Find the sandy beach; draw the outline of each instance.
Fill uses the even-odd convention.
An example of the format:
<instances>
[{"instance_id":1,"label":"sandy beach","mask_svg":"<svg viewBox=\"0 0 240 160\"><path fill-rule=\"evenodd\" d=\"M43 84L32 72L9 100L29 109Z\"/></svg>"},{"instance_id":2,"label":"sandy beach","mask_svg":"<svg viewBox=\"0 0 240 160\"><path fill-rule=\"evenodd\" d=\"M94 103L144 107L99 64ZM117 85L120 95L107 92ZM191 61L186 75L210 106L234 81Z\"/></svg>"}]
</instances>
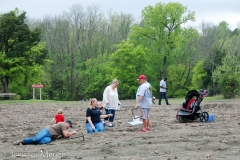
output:
<instances>
[{"instance_id":1,"label":"sandy beach","mask_svg":"<svg viewBox=\"0 0 240 160\"><path fill-rule=\"evenodd\" d=\"M239 114L240 108L240 100L203 101L201 106L203 110L214 115L215 121L210 123L203 123L198 119L190 123L179 123L176 119L176 113L181 104L172 102L170 106L153 104L150 113L152 126L150 132L144 133L140 133L142 125L138 125L132 126L126 122L132 121L131 110L135 104L135 100L123 100L121 109L116 112L115 122L115 127L110 128L106 127L105 132L99 133L87 134L85 128L85 113L88 106L88 102L45 102L9 104L0 104L1 123L0 124L0 138L1 142L0 147L0 159L75 159L98 160L108 159L115 160L171 160L175 159L180 160L201 160L205 159L236 160L240 158L240 118ZM49 125L58 108L63 108L65 119L71 119L74 124L74 129L79 133L74 137L84 134L85 140L81 137L69 139L60 139L53 141L47 145L13 145L13 141L33 136L41 129Z\"/></svg>"}]
</instances>

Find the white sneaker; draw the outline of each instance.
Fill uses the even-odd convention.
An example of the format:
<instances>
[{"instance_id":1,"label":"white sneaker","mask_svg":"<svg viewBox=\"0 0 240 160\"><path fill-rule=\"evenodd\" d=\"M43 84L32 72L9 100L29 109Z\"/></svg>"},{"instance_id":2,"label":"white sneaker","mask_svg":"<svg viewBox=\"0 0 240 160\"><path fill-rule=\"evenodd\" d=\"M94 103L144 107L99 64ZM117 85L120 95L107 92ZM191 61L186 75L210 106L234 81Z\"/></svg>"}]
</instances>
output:
<instances>
[{"instance_id":1,"label":"white sneaker","mask_svg":"<svg viewBox=\"0 0 240 160\"><path fill-rule=\"evenodd\" d=\"M15 145L18 145L24 142L22 141L18 140L12 143Z\"/></svg>"},{"instance_id":2,"label":"white sneaker","mask_svg":"<svg viewBox=\"0 0 240 160\"><path fill-rule=\"evenodd\" d=\"M114 125L112 124L108 124L108 127L114 127Z\"/></svg>"}]
</instances>

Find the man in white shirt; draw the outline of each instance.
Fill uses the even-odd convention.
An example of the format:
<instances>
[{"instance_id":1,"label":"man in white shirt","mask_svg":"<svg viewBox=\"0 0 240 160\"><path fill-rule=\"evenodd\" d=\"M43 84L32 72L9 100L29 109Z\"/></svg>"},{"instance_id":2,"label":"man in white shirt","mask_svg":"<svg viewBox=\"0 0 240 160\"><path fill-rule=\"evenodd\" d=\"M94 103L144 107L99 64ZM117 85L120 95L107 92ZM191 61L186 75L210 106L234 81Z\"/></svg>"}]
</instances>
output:
<instances>
[{"instance_id":1,"label":"man in white shirt","mask_svg":"<svg viewBox=\"0 0 240 160\"><path fill-rule=\"evenodd\" d=\"M160 83L160 92L159 101L159 105L161 105L162 96L165 100L167 105L170 105L168 101L167 95L166 92L167 87L166 84L167 78L165 78L161 80Z\"/></svg>"}]
</instances>

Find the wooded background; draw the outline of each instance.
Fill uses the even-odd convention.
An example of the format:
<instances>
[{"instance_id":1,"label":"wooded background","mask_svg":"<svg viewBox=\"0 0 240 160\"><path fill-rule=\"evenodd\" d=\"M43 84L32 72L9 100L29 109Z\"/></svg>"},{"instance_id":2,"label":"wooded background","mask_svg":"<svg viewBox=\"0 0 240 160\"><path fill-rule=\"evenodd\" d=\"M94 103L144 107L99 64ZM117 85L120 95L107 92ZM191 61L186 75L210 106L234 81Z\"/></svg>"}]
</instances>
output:
<instances>
[{"instance_id":1,"label":"wooded background","mask_svg":"<svg viewBox=\"0 0 240 160\"><path fill-rule=\"evenodd\" d=\"M189 10L180 3L158 3L154 6L147 6L142 11L142 19L137 21L131 14L118 13L111 10L106 14L102 13L98 6L94 5L84 8L79 4L73 5L68 11L56 16L46 16L41 19L29 19L26 12L16 9L0 15L0 78L1 84L0 91L5 93L10 92L18 93L18 99L32 99L32 84L44 84L42 99L59 100L80 100L95 97L101 101L104 89L116 77L119 81L118 92L121 99L134 99L139 84L136 78L141 74L146 75L148 81L152 84L155 98L159 96L159 84L162 77L167 77L168 97L184 97L190 89L208 89L212 95L221 94L226 98L233 98L239 94L240 80L240 66L239 62L240 56L240 23L234 31L229 29L227 22L223 21L216 26L210 22L202 22L198 28L183 27L187 22L195 20L195 12ZM35 96L40 96L38 91Z\"/></svg>"}]
</instances>

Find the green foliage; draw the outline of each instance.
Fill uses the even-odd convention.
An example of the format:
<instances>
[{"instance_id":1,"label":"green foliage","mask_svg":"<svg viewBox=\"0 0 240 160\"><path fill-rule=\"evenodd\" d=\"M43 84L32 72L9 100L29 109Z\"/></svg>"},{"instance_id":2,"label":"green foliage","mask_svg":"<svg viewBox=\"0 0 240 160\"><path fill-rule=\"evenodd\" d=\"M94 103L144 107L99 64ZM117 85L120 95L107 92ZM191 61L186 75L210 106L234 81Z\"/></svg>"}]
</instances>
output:
<instances>
[{"instance_id":1,"label":"green foliage","mask_svg":"<svg viewBox=\"0 0 240 160\"><path fill-rule=\"evenodd\" d=\"M203 85L203 84L205 77L206 79L207 73L204 66L204 60L200 60L202 61L198 61L196 65L193 69L192 84L191 89L202 88L206 88Z\"/></svg>"},{"instance_id":2,"label":"green foliage","mask_svg":"<svg viewBox=\"0 0 240 160\"><path fill-rule=\"evenodd\" d=\"M166 77L168 78L167 81L168 93L168 97L184 97L189 90L189 83L186 79L187 75L185 71L186 66L185 66L181 64L177 65L172 65L168 66L168 67L167 71L169 76Z\"/></svg>"},{"instance_id":3,"label":"green foliage","mask_svg":"<svg viewBox=\"0 0 240 160\"><path fill-rule=\"evenodd\" d=\"M82 78L80 79L84 79L84 84L86 85L81 87L84 88L84 91L80 94L83 95L83 99L96 98L100 100L102 100L102 95L105 88L109 79L107 78L106 65L107 65L106 60L107 55L98 55L98 56L92 59L88 59L86 62L86 70L85 70L83 75L82 76L86 78Z\"/></svg>"},{"instance_id":4,"label":"green foliage","mask_svg":"<svg viewBox=\"0 0 240 160\"><path fill-rule=\"evenodd\" d=\"M210 90L210 93L216 95L214 94L219 94L218 89L214 84L212 80L212 76L214 71L217 66L221 64L222 58L225 57L226 53L230 53L231 52L226 52L223 48L226 43L230 37L231 32L226 22L222 22L217 26L210 23L202 23L202 32L200 37L199 46L200 50L198 51L199 53L205 61L204 67L207 72L208 75L205 82L204 83L205 86L208 86L208 90ZM232 43L231 46L233 47Z\"/></svg>"},{"instance_id":5,"label":"green foliage","mask_svg":"<svg viewBox=\"0 0 240 160\"><path fill-rule=\"evenodd\" d=\"M158 72L163 78L166 74L167 62L168 57L172 54L172 51L181 45L184 39L182 35L184 29L180 26L183 24L188 22L187 21L195 21L194 14L196 13L189 11L186 15L187 9L188 8L183 6L179 3L170 3L166 4L162 3L158 3L154 6L146 6L142 12L143 18L143 25L139 26L132 26L132 32L130 36L130 41L136 44L141 44L147 47L153 53L161 54L161 58L159 59ZM160 65L163 66L160 69ZM158 79L162 79L159 76Z\"/></svg>"},{"instance_id":6,"label":"green foliage","mask_svg":"<svg viewBox=\"0 0 240 160\"><path fill-rule=\"evenodd\" d=\"M31 94L30 84L38 82L36 81L41 82L41 78L43 74L43 70L42 65L47 62L46 57L45 43L39 43L40 39L39 36L41 31L38 27L31 32L26 23L25 25L26 12L20 13L18 9L5 14L1 15L0 20L0 50L3 52L0 52L0 79L2 84L2 88L3 92L15 92L21 95L21 98Z\"/></svg>"},{"instance_id":7,"label":"green foliage","mask_svg":"<svg viewBox=\"0 0 240 160\"><path fill-rule=\"evenodd\" d=\"M135 47L131 44L125 41L123 41L118 47L117 51L110 56L110 60L108 65L107 66L107 74L108 80L113 80L111 79L117 78L120 82L118 91L121 99L131 99L135 98L135 93L136 95L137 88L139 85L138 81L136 80L137 78L140 74L144 74L148 77L151 77L149 73L151 73L151 69L149 68L150 62L151 64L148 54L149 51L141 46L137 46Z\"/></svg>"},{"instance_id":8,"label":"green foliage","mask_svg":"<svg viewBox=\"0 0 240 160\"><path fill-rule=\"evenodd\" d=\"M16 95L14 98L14 100L20 100L21 98L21 96L20 95Z\"/></svg>"},{"instance_id":9,"label":"green foliage","mask_svg":"<svg viewBox=\"0 0 240 160\"><path fill-rule=\"evenodd\" d=\"M221 93L224 97L225 98L233 98L237 95L239 95L239 92L240 82L238 77L229 76L225 75L224 74L221 78L220 84L222 84L221 87Z\"/></svg>"},{"instance_id":10,"label":"green foliage","mask_svg":"<svg viewBox=\"0 0 240 160\"><path fill-rule=\"evenodd\" d=\"M240 49L240 28L238 29L236 29L232 32L237 32L232 34L234 35L232 35L230 39L229 37L224 44L223 49L223 51L228 53L231 54L239 53Z\"/></svg>"},{"instance_id":11,"label":"green foliage","mask_svg":"<svg viewBox=\"0 0 240 160\"><path fill-rule=\"evenodd\" d=\"M213 81L218 85L221 90L222 95L223 93L224 98L233 98L237 95L239 95L240 79L239 74L240 76L240 63L239 65L240 56L238 55L230 55L228 54L223 60L222 65L218 66L214 71L213 76Z\"/></svg>"},{"instance_id":12,"label":"green foliage","mask_svg":"<svg viewBox=\"0 0 240 160\"><path fill-rule=\"evenodd\" d=\"M104 88L111 83L113 78L117 78L120 82L118 90L121 99L135 98L135 94L139 83L135 80L139 74L146 74L148 81L153 85L153 93L155 96L159 94L159 81L164 76L168 77L168 97L184 97L190 89L195 89L202 88L215 91L220 88L225 97L238 94L238 90L234 88L238 85L238 76L216 71L216 77L215 85L212 80L213 72L217 65L223 67L222 60L226 53L230 54L239 53L240 47L240 42L239 29L236 29L231 33L226 22L222 22L217 26L209 24L202 24L203 30L198 34L197 29L189 28L187 29L181 26L189 21L195 21L194 12L187 11L187 8L179 3L158 3L153 6L148 6L143 9L141 22L132 26L133 20L131 15L119 14L115 12L109 12L106 18L96 7L90 7L85 11L77 5L72 7L69 12L57 17L46 17L42 20L33 23L30 30L28 26L25 22L25 12L21 12L17 9L11 12L0 15L0 76L1 84L0 91L15 92L21 96L21 99L31 99L32 93L31 84L36 83L44 83L43 93L44 99L65 100L80 100L95 97L101 101ZM37 98L40 96L37 88L36 93ZM41 33L41 41L47 43L39 43ZM234 93L227 93L230 89ZM42 28L35 28L36 25ZM46 60L47 56L51 61ZM7 37L6 41L3 37ZM45 46L48 51L46 53ZM227 64L232 62L224 62ZM231 72L230 68L227 72Z\"/></svg>"}]
</instances>

